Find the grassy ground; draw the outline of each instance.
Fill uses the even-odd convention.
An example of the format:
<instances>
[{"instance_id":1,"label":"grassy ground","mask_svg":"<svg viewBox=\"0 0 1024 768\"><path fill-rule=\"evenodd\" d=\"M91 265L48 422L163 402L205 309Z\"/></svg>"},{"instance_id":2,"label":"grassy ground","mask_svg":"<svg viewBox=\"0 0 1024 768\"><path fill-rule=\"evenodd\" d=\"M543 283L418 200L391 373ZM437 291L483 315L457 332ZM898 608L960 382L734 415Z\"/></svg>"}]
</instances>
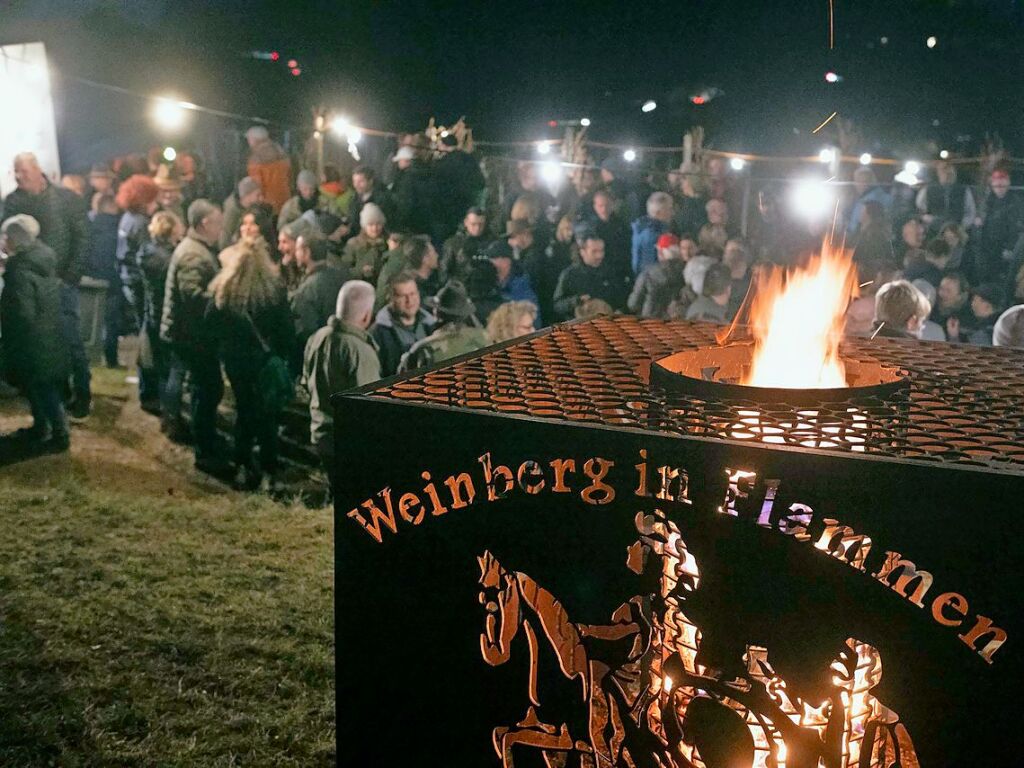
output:
<instances>
[{"instance_id":1,"label":"grassy ground","mask_svg":"<svg viewBox=\"0 0 1024 768\"><path fill-rule=\"evenodd\" d=\"M73 429L71 456L46 457L0 469L0 766L325 766L334 764L334 717L331 517L329 511L234 493L191 471L188 452L164 442L153 419L141 413L128 395L123 372L96 371L96 411L85 426ZM28 423L19 401L0 400L0 433Z\"/></svg>"}]
</instances>

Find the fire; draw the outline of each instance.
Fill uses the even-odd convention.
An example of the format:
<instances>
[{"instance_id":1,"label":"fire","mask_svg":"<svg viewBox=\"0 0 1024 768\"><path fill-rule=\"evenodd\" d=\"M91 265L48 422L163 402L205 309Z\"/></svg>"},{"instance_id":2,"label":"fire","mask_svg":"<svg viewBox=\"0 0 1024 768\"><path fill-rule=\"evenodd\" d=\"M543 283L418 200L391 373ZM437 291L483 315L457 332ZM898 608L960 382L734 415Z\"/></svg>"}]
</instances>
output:
<instances>
[{"instance_id":1,"label":"fire","mask_svg":"<svg viewBox=\"0 0 1024 768\"><path fill-rule=\"evenodd\" d=\"M847 386L844 366L837 350L843 331L846 308L857 287L856 272L850 251L832 246L826 239L820 253L814 256L806 266L787 271L777 268L762 271L757 277L749 310L748 321L754 340L753 362L749 374L741 383L753 386L779 388L841 388Z\"/></svg>"}]
</instances>

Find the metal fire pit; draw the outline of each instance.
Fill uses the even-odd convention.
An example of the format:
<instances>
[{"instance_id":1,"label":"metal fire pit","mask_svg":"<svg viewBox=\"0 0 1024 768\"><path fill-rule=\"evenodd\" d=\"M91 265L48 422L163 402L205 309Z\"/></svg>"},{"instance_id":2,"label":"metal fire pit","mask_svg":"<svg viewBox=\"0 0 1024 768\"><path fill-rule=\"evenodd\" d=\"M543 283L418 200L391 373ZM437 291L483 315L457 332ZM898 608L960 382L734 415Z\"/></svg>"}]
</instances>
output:
<instances>
[{"instance_id":1,"label":"metal fire pit","mask_svg":"<svg viewBox=\"0 0 1024 768\"><path fill-rule=\"evenodd\" d=\"M1018 765L1024 744L1017 713L1024 670L1024 597L1019 585L1024 533L1024 358L1019 351L885 339L847 341L841 348L851 387L841 390L768 390L738 385L746 350L716 347L715 326L614 317L563 325L422 371L336 396L335 618L339 765L609 765L889 768L895 766Z\"/></svg>"}]
</instances>

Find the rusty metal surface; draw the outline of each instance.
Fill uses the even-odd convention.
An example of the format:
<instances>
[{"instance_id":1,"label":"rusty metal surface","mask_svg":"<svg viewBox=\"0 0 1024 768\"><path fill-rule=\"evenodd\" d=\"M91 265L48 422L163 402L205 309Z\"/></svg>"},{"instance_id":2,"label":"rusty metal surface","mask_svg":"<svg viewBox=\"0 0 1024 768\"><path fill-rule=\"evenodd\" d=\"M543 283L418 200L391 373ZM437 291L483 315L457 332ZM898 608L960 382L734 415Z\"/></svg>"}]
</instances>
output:
<instances>
[{"instance_id":1,"label":"rusty metal surface","mask_svg":"<svg viewBox=\"0 0 1024 768\"><path fill-rule=\"evenodd\" d=\"M884 339L852 339L843 346L844 356L902 367L912 380L909 398L822 404L810 411L766 404L702 400L649 387L646 376L651 361L679 351L715 343L716 326L683 322L664 322L619 316L555 327L545 334L428 372L387 383L367 396L566 421L636 428L661 433L752 440L772 436L766 442L997 469L1024 473L1024 355L1017 350Z\"/></svg>"}]
</instances>

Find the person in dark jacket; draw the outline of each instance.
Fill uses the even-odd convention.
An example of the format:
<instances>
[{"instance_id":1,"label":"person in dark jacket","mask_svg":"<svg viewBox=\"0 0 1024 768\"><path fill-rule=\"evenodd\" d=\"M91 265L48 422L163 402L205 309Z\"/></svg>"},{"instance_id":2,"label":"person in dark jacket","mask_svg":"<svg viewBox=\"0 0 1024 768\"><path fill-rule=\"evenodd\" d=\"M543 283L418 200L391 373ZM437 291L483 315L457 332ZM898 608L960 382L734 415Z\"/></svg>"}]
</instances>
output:
<instances>
[{"instance_id":1,"label":"person in dark jacket","mask_svg":"<svg viewBox=\"0 0 1024 768\"><path fill-rule=\"evenodd\" d=\"M344 283L350 279L350 273L344 265L329 260L328 244L325 238L312 234L303 234L296 239L295 256L298 267L303 270L304 275L298 287L291 297L291 311L294 321L296 354L289 358L293 364L299 364L293 369L298 371L301 366L302 353L309 338L326 324L335 311L338 293Z\"/></svg>"},{"instance_id":2,"label":"person in dark jacket","mask_svg":"<svg viewBox=\"0 0 1024 768\"><path fill-rule=\"evenodd\" d=\"M553 306L557 321L574 318L576 307L592 299L600 299L618 311L625 306L625 283L618 280L614 274L604 266L604 243L595 233L585 232L582 236L580 246L580 263L571 265L562 272L555 290Z\"/></svg>"},{"instance_id":3,"label":"person in dark jacket","mask_svg":"<svg viewBox=\"0 0 1024 768\"><path fill-rule=\"evenodd\" d=\"M645 268L637 278L627 302L630 311L644 318L668 319L668 307L685 285L684 272L685 264L680 257L679 238L671 233L667 233L660 236L657 243L658 262Z\"/></svg>"},{"instance_id":4,"label":"person in dark jacket","mask_svg":"<svg viewBox=\"0 0 1024 768\"><path fill-rule=\"evenodd\" d=\"M61 281L61 332L70 357L73 386L69 411L74 418L85 418L90 411L91 399L89 362L82 339L78 285L87 261L89 250L89 229L85 210L81 200L72 192L50 183L42 171L34 153L21 153L14 158L14 170L18 188L9 194L4 201L4 215L8 217L23 213L33 217L40 226L39 239L54 251L57 261L57 274Z\"/></svg>"},{"instance_id":5,"label":"person in dark jacket","mask_svg":"<svg viewBox=\"0 0 1024 768\"><path fill-rule=\"evenodd\" d=\"M608 268L624 277L632 278L631 253L631 237L630 225L622 218L617 209L619 204L605 188L594 193L591 210L583 212L580 219L604 241L606 254L605 258Z\"/></svg>"},{"instance_id":6,"label":"person in dark jacket","mask_svg":"<svg viewBox=\"0 0 1024 768\"><path fill-rule=\"evenodd\" d=\"M1024 203L1017 192L1010 189L1010 176L1006 169L998 167L990 175L990 191L982 206L980 232L976 242L977 249L973 282L1005 282L1013 255L1013 249L1024 227Z\"/></svg>"},{"instance_id":7,"label":"person in dark jacket","mask_svg":"<svg viewBox=\"0 0 1024 768\"><path fill-rule=\"evenodd\" d=\"M144 370L151 379L146 388L158 396L163 431L173 437L180 437L186 431L181 418L181 399L172 400L167 395L167 384L172 368L171 354L166 343L160 339L160 327L167 273L174 249L184 236L184 224L173 212L159 211L153 215L148 227L149 238L140 248L139 263L142 281L143 301L142 326L139 336L140 375Z\"/></svg>"},{"instance_id":8,"label":"person in dark jacket","mask_svg":"<svg viewBox=\"0 0 1024 768\"><path fill-rule=\"evenodd\" d=\"M114 368L119 367L118 346L122 323L123 297L116 259L120 213L114 195L96 193L89 216L90 230L90 258L86 273L90 278L105 281L107 285L104 306L104 356L107 367Z\"/></svg>"},{"instance_id":9,"label":"person in dark jacket","mask_svg":"<svg viewBox=\"0 0 1024 768\"><path fill-rule=\"evenodd\" d=\"M382 377L390 376L395 374L402 357L414 344L432 333L436 319L421 306L421 300L415 274L407 270L396 274L391 280L391 297L389 303L376 314L374 324L368 331L377 343Z\"/></svg>"},{"instance_id":10,"label":"person in dark jacket","mask_svg":"<svg viewBox=\"0 0 1024 768\"><path fill-rule=\"evenodd\" d=\"M500 239L490 245L485 253L486 256L495 267L498 287L503 303L510 301L526 301L531 303L539 309L534 319L537 328L541 328L541 322L538 297L532 286L530 276L525 270L523 263L514 261L512 248L508 242Z\"/></svg>"},{"instance_id":11,"label":"person in dark jacket","mask_svg":"<svg viewBox=\"0 0 1024 768\"><path fill-rule=\"evenodd\" d=\"M393 222L397 221L394 201L388 190L377 180L376 175L372 167L365 165L359 165L352 172L352 186L354 193L349 203L347 211L348 226L350 227L350 236L358 235L360 230L360 214L364 205L368 203L375 203L384 214L386 220Z\"/></svg>"},{"instance_id":12,"label":"person in dark jacket","mask_svg":"<svg viewBox=\"0 0 1024 768\"><path fill-rule=\"evenodd\" d=\"M117 259L119 275L125 301L140 337L144 336L145 292L141 263L142 248L149 240L148 225L153 214L157 211L159 190L153 179L148 176L138 174L130 177L120 186L117 196L117 203L124 212L119 224L117 248ZM152 413L159 413L160 394L157 371L151 367L152 355L140 354L138 364L139 396L143 410Z\"/></svg>"},{"instance_id":13,"label":"person in dark jacket","mask_svg":"<svg viewBox=\"0 0 1024 768\"><path fill-rule=\"evenodd\" d=\"M429 166L418 158L412 147L403 145L396 154L394 160L398 168L391 190L396 209L396 220L393 225L398 229L434 237L440 230L440 223L436 214L439 197L436 181Z\"/></svg>"},{"instance_id":14,"label":"person in dark jacket","mask_svg":"<svg viewBox=\"0 0 1024 768\"><path fill-rule=\"evenodd\" d=\"M34 218L21 214L5 219L0 228L5 251L9 254L4 275L5 286L0 297L0 324L2 328L3 356L6 379L29 399L33 420L32 427L19 431L18 437L26 440L25 447L33 451L60 452L69 449L69 435L59 387L61 380L67 376L66 353L60 327L60 298L61 282L56 273L57 258L53 250L37 239L40 228Z\"/></svg>"},{"instance_id":15,"label":"person in dark jacket","mask_svg":"<svg viewBox=\"0 0 1024 768\"><path fill-rule=\"evenodd\" d=\"M262 188L256 179L246 176L238 182L234 191L225 199L223 207L224 217L224 224L219 244L221 249L228 248L239 236L239 230L243 213L252 207L261 204L267 205L267 211L271 218L271 227L273 227L272 209L269 205L264 203ZM273 246L277 238L268 238L268 245Z\"/></svg>"},{"instance_id":16,"label":"person in dark jacket","mask_svg":"<svg viewBox=\"0 0 1024 768\"><path fill-rule=\"evenodd\" d=\"M224 391L217 351L217 339L212 335L206 316L208 301L207 289L220 267L215 250L223 225L222 213L216 205L205 199L198 199L189 206L187 235L174 250L168 269L161 323L161 339L170 344L173 352L187 370L190 376L192 421L197 468L217 475L226 469L217 454L216 433L216 413Z\"/></svg>"},{"instance_id":17,"label":"person in dark jacket","mask_svg":"<svg viewBox=\"0 0 1024 768\"><path fill-rule=\"evenodd\" d=\"M451 236L458 228L460 219L468 208L479 204L485 185L485 180L481 171L479 161L473 154L459 147L457 139L452 133L442 137L436 147L441 156L435 163L435 172L438 188L444 190L444 194L438 202L438 230L434 235L440 242Z\"/></svg>"},{"instance_id":18,"label":"person in dark jacket","mask_svg":"<svg viewBox=\"0 0 1024 768\"><path fill-rule=\"evenodd\" d=\"M474 257L485 250L492 240L487 233L487 221L484 209L477 207L470 207L465 214L461 229L443 244L440 268L443 280L466 280L471 269Z\"/></svg>"},{"instance_id":19,"label":"person in dark jacket","mask_svg":"<svg viewBox=\"0 0 1024 768\"><path fill-rule=\"evenodd\" d=\"M278 455L277 441L280 412L270 412L260 393L261 372L271 354L287 361L294 343L286 289L275 269L263 239L243 239L223 253L224 268L210 283L209 323L234 395L236 410L234 437L235 482L239 488L272 491L277 489ZM259 444L259 465L253 459L253 443Z\"/></svg>"}]
</instances>

